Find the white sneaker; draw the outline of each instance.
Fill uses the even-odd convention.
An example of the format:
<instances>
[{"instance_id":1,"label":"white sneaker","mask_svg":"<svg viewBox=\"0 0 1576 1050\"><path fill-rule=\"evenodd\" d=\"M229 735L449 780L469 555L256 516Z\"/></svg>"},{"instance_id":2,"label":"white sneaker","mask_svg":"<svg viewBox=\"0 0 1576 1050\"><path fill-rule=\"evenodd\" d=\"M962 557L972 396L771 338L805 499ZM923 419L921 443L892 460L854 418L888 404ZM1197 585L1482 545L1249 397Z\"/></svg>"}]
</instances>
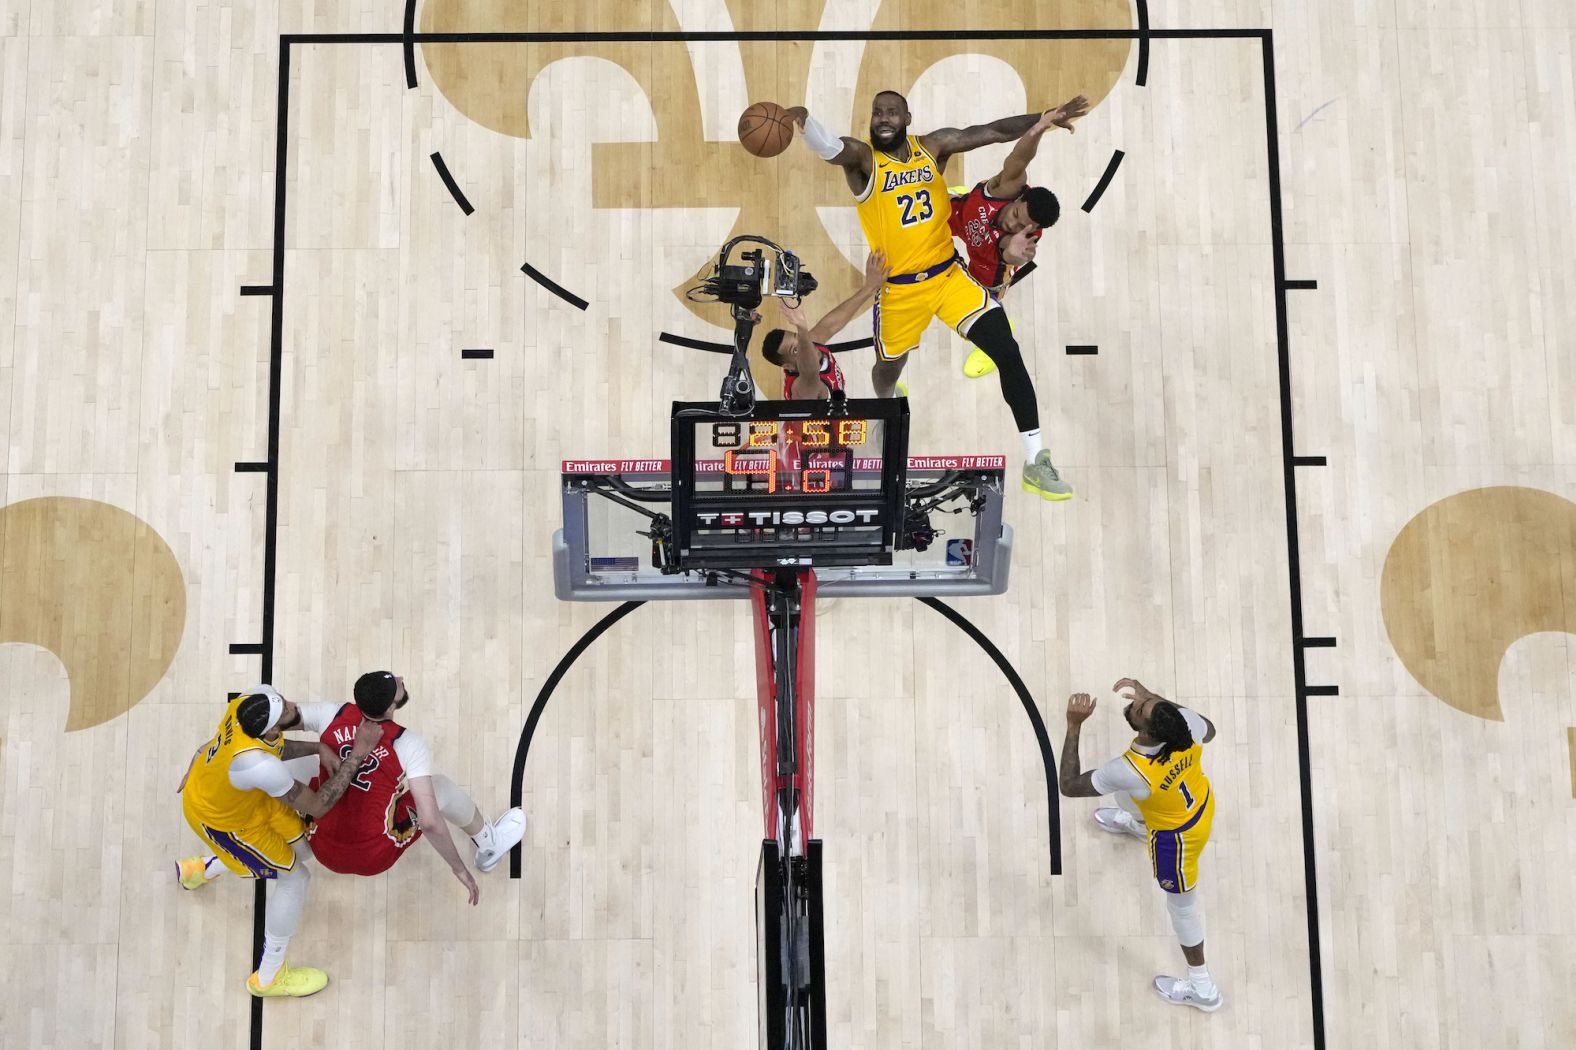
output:
<instances>
[{"instance_id":1,"label":"white sneaker","mask_svg":"<svg viewBox=\"0 0 1576 1050\"><path fill-rule=\"evenodd\" d=\"M1115 834L1125 834L1147 841L1147 826L1121 807L1102 807L1095 811L1093 817L1095 822L1102 830Z\"/></svg>"},{"instance_id":2,"label":"white sneaker","mask_svg":"<svg viewBox=\"0 0 1576 1050\"><path fill-rule=\"evenodd\" d=\"M478 845L474 863L480 871L486 873L494 869L505 855L522 840L526 829L526 819L521 808L511 808L472 839Z\"/></svg>"},{"instance_id":3,"label":"white sneaker","mask_svg":"<svg viewBox=\"0 0 1576 1050\"><path fill-rule=\"evenodd\" d=\"M1154 988L1160 997L1171 1004L1190 1006L1205 1012L1214 1012L1222 1006L1223 998L1217 986L1213 999L1206 999L1200 996L1188 979L1161 975L1154 978Z\"/></svg>"}]
</instances>

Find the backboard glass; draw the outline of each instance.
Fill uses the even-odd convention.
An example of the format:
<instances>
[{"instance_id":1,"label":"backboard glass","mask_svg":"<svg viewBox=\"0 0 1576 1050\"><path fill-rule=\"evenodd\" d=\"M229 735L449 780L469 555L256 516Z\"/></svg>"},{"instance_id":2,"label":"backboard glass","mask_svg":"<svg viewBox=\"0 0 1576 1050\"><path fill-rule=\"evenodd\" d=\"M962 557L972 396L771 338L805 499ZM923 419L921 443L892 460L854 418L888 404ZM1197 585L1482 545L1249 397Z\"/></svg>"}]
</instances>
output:
<instances>
[{"instance_id":1,"label":"backboard glass","mask_svg":"<svg viewBox=\"0 0 1576 1050\"><path fill-rule=\"evenodd\" d=\"M728 570L663 573L653 560L653 516L672 514L671 464L666 459L570 459L561 462L563 526L553 537L555 592L560 600L589 601L727 599L748 597L749 590ZM1013 531L1001 520L1006 462L1002 456L909 456L904 499L908 519L900 535L923 541L927 527L935 533L922 551L911 545L894 552L891 565L813 565L822 596L953 596L1002 594L1008 586ZM879 469L854 464L855 473L878 477ZM784 537L792 537L793 527L772 524Z\"/></svg>"}]
</instances>

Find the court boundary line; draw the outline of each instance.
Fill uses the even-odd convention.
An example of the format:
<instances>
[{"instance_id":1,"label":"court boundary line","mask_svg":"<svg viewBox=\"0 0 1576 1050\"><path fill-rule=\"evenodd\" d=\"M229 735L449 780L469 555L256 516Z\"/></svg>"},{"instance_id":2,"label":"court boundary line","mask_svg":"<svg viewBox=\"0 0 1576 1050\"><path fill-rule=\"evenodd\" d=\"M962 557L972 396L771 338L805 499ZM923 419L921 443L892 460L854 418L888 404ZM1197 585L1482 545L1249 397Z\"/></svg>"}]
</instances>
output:
<instances>
[{"instance_id":1,"label":"court boundary line","mask_svg":"<svg viewBox=\"0 0 1576 1050\"><path fill-rule=\"evenodd\" d=\"M860 41L864 42L1034 40L1136 40L1145 60L1151 40L1258 40L1261 44L1268 171L1272 260L1274 271L1289 595L1292 625L1291 652L1294 674L1313 1042L1314 1050L1326 1050L1307 701L1312 692L1307 685L1295 465L1282 198L1272 29L1266 28L1155 29L1146 25L1122 30L785 31L758 32L458 33L414 33L415 0L406 4L406 30L399 33L281 34L277 101L268 427L267 492L265 513L261 661L264 681L272 680L276 586L282 343L290 59L292 47L326 45L400 45L406 59L407 89L413 86L415 43L643 43ZM260 958L267 887L259 880L254 893L254 960ZM250 1048L262 1050L262 999L252 999Z\"/></svg>"}]
</instances>

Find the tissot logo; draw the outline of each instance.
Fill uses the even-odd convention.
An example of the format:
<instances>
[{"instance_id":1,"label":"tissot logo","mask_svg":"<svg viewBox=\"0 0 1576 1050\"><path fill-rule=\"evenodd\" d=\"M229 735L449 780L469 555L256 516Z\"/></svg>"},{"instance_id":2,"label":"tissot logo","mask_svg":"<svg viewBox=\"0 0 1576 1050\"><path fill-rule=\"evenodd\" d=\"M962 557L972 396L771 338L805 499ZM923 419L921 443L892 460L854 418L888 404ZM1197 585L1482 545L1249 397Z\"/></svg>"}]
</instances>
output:
<instances>
[{"instance_id":1,"label":"tissot logo","mask_svg":"<svg viewBox=\"0 0 1576 1050\"><path fill-rule=\"evenodd\" d=\"M857 509L816 510L750 510L726 512L696 512L694 516L698 527L732 527L799 526L875 525L880 523L881 508L861 508Z\"/></svg>"}]
</instances>

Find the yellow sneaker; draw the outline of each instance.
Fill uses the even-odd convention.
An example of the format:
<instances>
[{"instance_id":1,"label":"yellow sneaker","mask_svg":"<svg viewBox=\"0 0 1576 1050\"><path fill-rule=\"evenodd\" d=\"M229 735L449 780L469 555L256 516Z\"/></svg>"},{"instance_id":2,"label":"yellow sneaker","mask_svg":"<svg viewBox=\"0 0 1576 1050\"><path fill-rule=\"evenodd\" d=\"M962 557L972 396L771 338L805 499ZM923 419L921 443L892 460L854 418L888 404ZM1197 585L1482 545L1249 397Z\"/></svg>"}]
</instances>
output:
<instances>
[{"instance_id":1,"label":"yellow sneaker","mask_svg":"<svg viewBox=\"0 0 1576 1050\"><path fill-rule=\"evenodd\" d=\"M209 877L206 873L207 858L198 856L180 859L177 863L177 875L180 886L187 891L196 890L218 876Z\"/></svg>"},{"instance_id":2,"label":"yellow sneaker","mask_svg":"<svg viewBox=\"0 0 1576 1050\"><path fill-rule=\"evenodd\" d=\"M328 977L324 971L307 967L291 967L286 962L267 986L260 986L257 982L257 972L252 972L247 981L247 989L253 997L305 997L320 991L328 984Z\"/></svg>"},{"instance_id":3,"label":"yellow sneaker","mask_svg":"<svg viewBox=\"0 0 1576 1050\"><path fill-rule=\"evenodd\" d=\"M896 392L898 396L906 398L910 396L906 382L899 380L896 385Z\"/></svg>"},{"instance_id":4,"label":"yellow sneaker","mask_svg":"<svg viewBox=\"0 0 1576 1050\"><path fill-rule=\"evenodd\" d=\"M996 371L996 366L993 360L982 350L974 348L963 363L963 374L969 379L979 378Z\"/></svg>"}]
</instances>

